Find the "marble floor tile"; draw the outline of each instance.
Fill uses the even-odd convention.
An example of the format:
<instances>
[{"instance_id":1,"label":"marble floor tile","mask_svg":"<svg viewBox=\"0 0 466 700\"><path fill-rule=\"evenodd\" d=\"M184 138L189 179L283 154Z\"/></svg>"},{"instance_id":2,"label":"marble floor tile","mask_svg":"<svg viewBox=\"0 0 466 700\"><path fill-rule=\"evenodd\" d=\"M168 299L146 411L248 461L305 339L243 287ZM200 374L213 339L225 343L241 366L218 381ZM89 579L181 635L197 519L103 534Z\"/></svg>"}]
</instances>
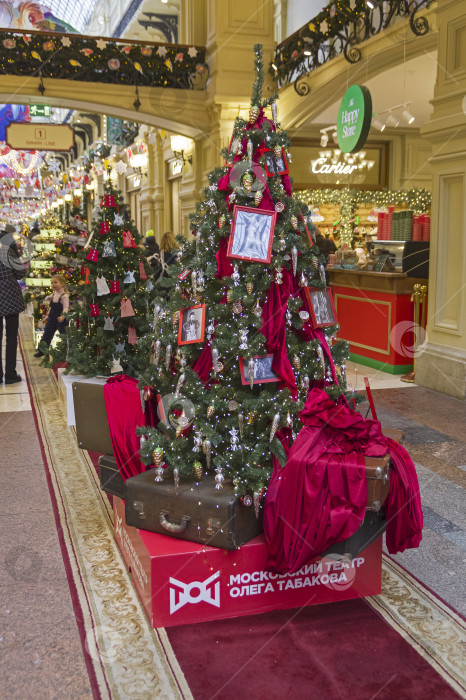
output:
<instances>
[{"instance_id":1,"label":"marble floor tile","mask_svg":"<svg viewBox=\"0 0 466 700\"><path fill-rule=\"evenodd\" d=\"M30 399L28 394L12 394L2 393L0 396L0 412L31 411L31 406Z\"/></svg>"},{"instance_id":2,"label":"marble floor tile","mask_svg":"<svg viewBox=\"0 0 466 700\"><path fill-rule=\"evenodd\" d=\"M450 481L435 473L423 466L415 463L419 482L422 504L428 507L444 518L451 522L462 530L466 530L466 526L465 489L459 485Z\"/></svg>"},{"instance_id":3,"label":"marble floor tile","mask_svg":"<svg viewBox=\"0 0 466 700\"><path fill-rule=\"evenodd\" d=\"M423 531L423 537L419 549L411 549L391 557L435 592L461 614L466 615L466 598L464 594L464 582L466 578L466 559L464 551L440 535L426 527Z\"/></svg>"},{"instance_id":4,"label":"marble floor tile","mask_svg":"<svg viewBox=\"0 0 466 700\"><path fill-rule=\"evenodd\" d=\"M30 585L20 584L1 590L2 600L0 607L0 669L2 680L1 696L9 700L22 700L27 697L51 700L67 698L92 700L92 692L86 670L84 657L67 583L59 591L45 584L38 584L33 591Z\"/></svg>"}]
</instances>

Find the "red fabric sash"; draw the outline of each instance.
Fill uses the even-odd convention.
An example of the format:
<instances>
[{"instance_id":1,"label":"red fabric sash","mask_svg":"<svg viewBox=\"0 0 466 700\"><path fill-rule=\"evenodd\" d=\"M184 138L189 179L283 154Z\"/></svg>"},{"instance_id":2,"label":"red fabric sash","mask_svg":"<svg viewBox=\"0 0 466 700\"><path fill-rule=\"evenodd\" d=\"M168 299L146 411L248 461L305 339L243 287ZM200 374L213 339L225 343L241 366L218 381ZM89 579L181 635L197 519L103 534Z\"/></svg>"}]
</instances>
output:
<instances>
[{"instance_id":1,"label":"red fabric sash","mask_svg":"<svg viewBox=\"0 0 466 700\"><path fill-rule=\"evenodd\" d=\"M140 439L136 434L136 428L142 426L149 425L153 426L158 424L158 420L152 406L151 402L147 401L145 414L143 413L137 379L124 375L116 375L108 379L104 387L104 396L113 451L118 467L124 481L129 478L146 470L146 466L141 461L139 457Z\"/></svg>"},{"instance_id":2,"label":"red fabric sash","mask_svg":"<svg viewBox=\"0 0 466 700\"><path fill-rule=\"evenodd\" d=\"M382 435L379 422L363 419L361 415L346 406L334 404L323 390L314 389L310 393L304 409L300 416L304 425L290 451L285 467L281 468L275 458L273 472L265 500L264 531L269 550L268 567L278 573L295 572L309 560L325 551L330 545L348 538L355 532L364 518L367 496L364 456L381 457L390 452L392 460L390 495L386 502L387 522L387 547L391 553L418 546L421 540L423 523L417 475L412 461L404 448Z\"/></svg>"}]
</instances>

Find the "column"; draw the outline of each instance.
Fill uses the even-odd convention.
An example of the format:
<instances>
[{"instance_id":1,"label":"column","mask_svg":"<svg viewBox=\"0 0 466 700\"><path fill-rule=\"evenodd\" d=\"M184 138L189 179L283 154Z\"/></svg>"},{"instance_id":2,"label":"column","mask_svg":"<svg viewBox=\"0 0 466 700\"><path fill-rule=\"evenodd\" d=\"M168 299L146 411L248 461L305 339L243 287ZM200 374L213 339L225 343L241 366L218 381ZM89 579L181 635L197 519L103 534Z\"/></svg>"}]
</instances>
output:
<instances>
[{"instance_id":1,"label":"column","mask_svg":"<svg viewBox=\"0 0 466 700\"><path fill-rule=\"evenodd\" d=\"M432 144L431 164L433 173L433 190L427 340L425 348L416 359L415 366L416 383L463 400L466 398L466 126L466 52L465 47L466 17L456 0L444 0L436 6L438 34L438 66L431 119L421 129L422 136Z\"/></svg>"}]
</instances>

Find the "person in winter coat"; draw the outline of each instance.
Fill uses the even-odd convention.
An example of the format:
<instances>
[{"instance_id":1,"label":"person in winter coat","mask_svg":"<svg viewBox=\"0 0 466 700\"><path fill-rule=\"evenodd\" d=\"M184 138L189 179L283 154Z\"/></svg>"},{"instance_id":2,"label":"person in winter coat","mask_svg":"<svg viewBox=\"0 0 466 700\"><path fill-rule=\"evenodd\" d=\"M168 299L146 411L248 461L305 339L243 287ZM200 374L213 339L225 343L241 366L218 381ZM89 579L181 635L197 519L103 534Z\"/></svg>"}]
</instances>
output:
<instances>
[{"instance_id":1,"label":"person in winter coat","mask_svg":"<svg viewBox=\"0 0 466 700\"><path fill-rule=\"evenodd\" d=\"M2 361L0 352L0 381L5 380L5 384L12 384L22 380L21 376L16 372L16 364L19 318L19 313L23 311L25 307L18 281L26 275L28 264L23 263L12 235L16 229L8 223L0 233L0 347L2 341L4 325L6 333L5 374L4 376Z\"/></svg>"}]
</instances>

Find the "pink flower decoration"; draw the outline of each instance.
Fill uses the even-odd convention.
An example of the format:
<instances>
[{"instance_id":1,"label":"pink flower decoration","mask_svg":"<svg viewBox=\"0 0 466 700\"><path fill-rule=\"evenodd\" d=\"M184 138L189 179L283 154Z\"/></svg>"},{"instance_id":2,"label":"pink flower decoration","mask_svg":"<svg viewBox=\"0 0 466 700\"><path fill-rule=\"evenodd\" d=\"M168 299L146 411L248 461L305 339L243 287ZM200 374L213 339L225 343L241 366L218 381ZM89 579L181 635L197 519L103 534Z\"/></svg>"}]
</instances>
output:
<instances>
[{"instance_id":1,"label":"pink flower decoration","mask_svg":"<svg viewBox=\"0 0 466 700\"><path fill-rule=\"evenodd\" d=\"M16 44L16 42L12 39L8 39L8 38L3 40L3 44L5 48L10 49L11 49L15 48Z\"/></svg>"},{"instance_id":2,"label":"pink flower decoration","mask_svg":"<svg viewBox=\"0 0 466 700\"><path fill-rule=\"evenodd\" d=\"M85 48L81 50L84 55L89 57L90 56L93 54L93 50L89 48Z\"/></svg>"},{"instance_id":3,"label":"pink flower decoration","mask_svg":"<svg viewBox=\"0 0 466 700\"><path fill-rule=\"evenodd\" d=\"M108 61L108 67L112 70L118 70L120 66L120 62L119 59L113 58Z\"/></svg>"},{"instance_id":4,"label":"pink flower decoration","mask_svg":"<svg viewBox=\"0 0 466 700\"><path fill-rule=\"evenodd\" d=\"M131 47L131 46L128 45L124 47L123 46L122 50L127 56L130 53Z\"/></svg>"},{"instance_id":5,"label":"pink flower decoration","mask_svg":"<svg viewBox=\"0 0 466 700\"><path fill-rule=\"evenodd\" d=\"M176 55L175 61L181 62L183 59L183 53L181 52Z\"/></svg>"}]
</instances>

